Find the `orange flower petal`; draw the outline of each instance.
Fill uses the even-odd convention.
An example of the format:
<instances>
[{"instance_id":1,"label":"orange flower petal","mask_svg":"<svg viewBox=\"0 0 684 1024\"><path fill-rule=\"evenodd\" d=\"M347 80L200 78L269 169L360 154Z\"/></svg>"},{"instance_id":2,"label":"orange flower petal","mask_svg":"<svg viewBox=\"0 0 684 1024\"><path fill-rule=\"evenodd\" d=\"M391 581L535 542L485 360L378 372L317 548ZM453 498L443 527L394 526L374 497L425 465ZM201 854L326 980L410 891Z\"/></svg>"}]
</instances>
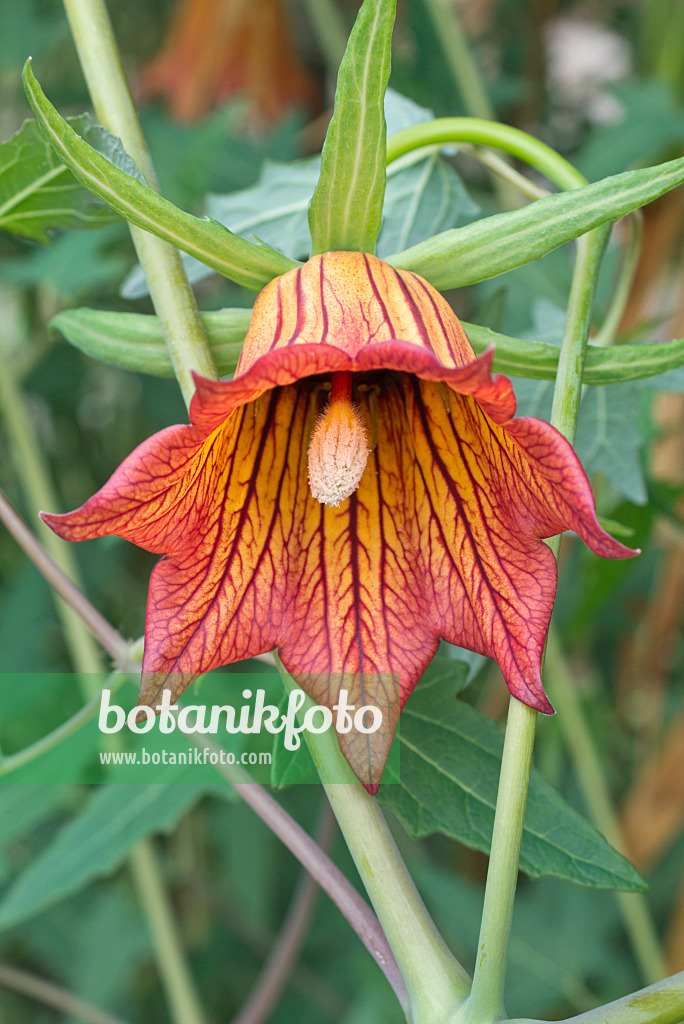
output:
<instances>
[{"instance_id":1,"label":"orange flower petal","mask_svg":"<svg viewBox=\"0 0 684 1024\"><path fill-rule=\"evenodd\" d=\"M543 539L573 528L597 554L625 558L635 553L610 538L597 523L590 485L570 445L549 425L536 419L513 419L515 400L509 380L491 376L491 352L475 359L455 317L438 294L413 274L400 274L369 256L347 253L321 256L272 283L260 294L236 379L221 383L199 379L191 408L192 425L171 427L142 444L88 503L69 515L43 517L59 534L72 540L115 533L165 557L155 567L149 588L142 702L153 705L163 685L178 695L198 673L278 647L285 666L315 700L332 708L346 688L350 703L378 705L386 719L380 734L340 736L340 743L356 774L373 791L377 788L402 706L443 638L496 659L514 696L543 712L552 712L540 679L541 656L556 591L556 563ZM354 398L371 451L357 490L335 507L320 504L309 491L307 453L311 433L330 392L330 373L353 372Z\"/></svg>"}]
</instances>

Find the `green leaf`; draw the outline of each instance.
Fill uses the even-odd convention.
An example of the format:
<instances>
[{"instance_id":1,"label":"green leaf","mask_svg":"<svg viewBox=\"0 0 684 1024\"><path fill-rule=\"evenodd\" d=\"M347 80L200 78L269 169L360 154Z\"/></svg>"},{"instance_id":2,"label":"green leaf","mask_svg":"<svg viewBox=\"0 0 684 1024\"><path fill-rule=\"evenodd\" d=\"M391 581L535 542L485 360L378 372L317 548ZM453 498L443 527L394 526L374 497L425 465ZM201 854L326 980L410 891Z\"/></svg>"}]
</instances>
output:
<instances>
[{"instance_id":1,"label":"green leaf","mask_svg":"<svg viewBox=\"0 0 684 1024\"><path fill-rule=\"evenodd\" d=\"M164 343L159 322L155 316L79 308L61 312L50 320L50 328L59 332L75 347L95 359L130 370L170 378L174 376L167 349ZM211 340L212 354L220 373L225 375L235 370L252 314L250 309L233 308L202 314L202 320Z\"/></svg>"},{"instance_id":2,"label":"green leaf","mask_svg":"<svg viewBox=\"0 0 684 1024\"><path fill-rule=\"evenodd\" d=\"M417 159L415 154L397 160L387 169L387 187L383 212L383 222L377 246L377 256L384 258L399 249L420 242L449 227L455 227L458 222L476 215L480 210L468 194L459 176L436 151L428 156Z\"/></svg>"},{"instance_id":3,"label":"green leaf","mask_svg":"<svg viewBox=\"0 0 684 1024\"><path fill-rule=\"evenodd\" d=\"M79 890L97 878L115 871L140 839L155 833L170 831L179 819L211 786L181 784L182 767L170 772L169 766L160 765L159 776L166 782L144 786L113 784L100 788L78 817L66 826L48 848L35 858L6 894L0 906L0 928L8 928L39 913L63 898ZM169 783L169 776L179 775Z\"/></svg>"},{"instance_id":4,"label":"green leaf","mask_svg":"<svg viewBox=\"0 0 684 1024\"><path fill-rule=\"evenodd\" d=\"M0 227L10 232L45 244L49 242L48 230L72 228L95 228L118 219L112 211L98 203L89 191L80 184L50 146L35 120L27 120L11 138L0 145ZM78 134L84 134L92 124L88 115L68 119L68 123Z\"/></svg>"},{"instance_id":5,"label":"green leaf","mask_svg":"<svg viewBox=\"0 0 684 1024\"><path fill-rule=\"evenodd\" d=\"M484 218L463 227L444 232L389 258L388 262L399 269L411 270L423 276L435 287L442 290L476 283L538 259L546 253L602 224L615 219L650 202L684 182L684 157L657 166L623 173L583 187L545 197L520 209Z\"/></svg>"},{"instance_id":6,"label":"green leaf","mask_svg":"<svg viewBox=\"0 0 684 1024\"><path fill-rule=\"evenodd\" d=\"M87 188L132 223L162 238L243 286L259 290L274 277L291 269L297 264L269 246L249 242L233 234L214 221L202 220L182 211L134 178L117 167L85 142L60 116L44 95L27 60L23 75L26 92L40 125L58 156Z\"/></svg>"},{"instance_id":7,"label":"green leaf","mask_svg":"<svg viewBox=\"0 0 684 1024\"><path fill-rule=\"evenodd\" d=\"M580 413L575 441L575 448L585 468L592 473L602 473L617 492L636 504L645 505L649 501L640 456L644 441L639 420L640 399L642 388L637 381L612 388L587 388L582 397Z\"/></svg>"},{"instance_id":8,"label":"green leaf","mask_svg":"<svg viewBox=\"0 0 684 1024\"><path fill-rule=\"evenodd\" d=\"M328 129L322 155L321 175L312 199L309 218L314 254L336 249L373 252L381 224L386 171L386 128L384 112L384 98L390 73L392 32L397 0L364 0L339 69L334 113Z\"/></svg>"},{"instance_id":9,"label":"green leaf","mask_svg":"<svg viewBox=\"0 0 684 1024\"><path fill-rule=\"evenodd\" d=\"M489 852L503 746L503 737L498 725L452 695L444 686L418 688L403 710L400 734L400 773L387 780L395 785L382 785L378 799L396 814L412 838L419 839L438 831L474 849ZM634 867L612 848L601 834L572 808L533 769L522 844L521 867L530 877L555 876L589 887L644 891L645 883Z\"/></svg>"}]
</instances>

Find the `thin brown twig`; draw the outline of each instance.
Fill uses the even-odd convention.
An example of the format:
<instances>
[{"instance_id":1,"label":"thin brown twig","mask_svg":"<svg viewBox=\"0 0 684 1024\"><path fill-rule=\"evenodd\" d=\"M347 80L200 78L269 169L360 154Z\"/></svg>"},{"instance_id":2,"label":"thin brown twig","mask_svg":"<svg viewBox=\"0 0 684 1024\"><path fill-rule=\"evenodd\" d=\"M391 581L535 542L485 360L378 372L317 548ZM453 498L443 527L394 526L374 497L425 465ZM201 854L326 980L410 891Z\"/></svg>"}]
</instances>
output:
<instances>
[{"instance_id":1,"label":"thin brown twig","mask_svg":"<svg viewBox=\"0 0 684 1024\"><path fill-rule=\"evenodd\" d=\"M0 984L19 992L89 1024L127 1024L127 1022L104 1011L57 985L29 972L17 969L0 963Z\"/></svg>"},{"instance_id":2,"label":"thin brown twig","mask_svg":"<svg viewBox=\"0 0 684 1024\"><path fill-rule=\"evenodd\" d=\"M104 649L112 658L117 665L124 666L128 659L129 645L83 594L58 565L23 521L1 490L0 493L0 519L25 553L52 587L78 614Z\"/></svg>"},{"instance_id":3,"label":"thin brown twig","mask_svg":"<svg viewBox=\"0 0 684 1024\"><path fill-rule=\"evenodd\" d=\"M251 776L239 765L226 763L224 749L209 734L199 737L189 734L188 739L201 749L206 749L212 756L211 764L231 785L242 798L291 852L336 905L385 975L403 1009L408 1012L408 997L405 983L386 937L374 912L346 877L310 836L261 785L252 781Z\"/></svg>"},{"instance_id":4,"label":"thin brown twig","mask_svg":"<svg viewBox=\"0 0 684 1024\"><path fill-rule=\"evenodd\" d=\"M296 888L281 930L254 986L243 1006L233 1020L231 1024L261 1024L269 1017L290 977L313 915L320 890L310 874L304 870ZM329 803L325 799L316 833L315 839L322 851L327 854L335 832L336 821Z\"/></svg>"}]
</instances>

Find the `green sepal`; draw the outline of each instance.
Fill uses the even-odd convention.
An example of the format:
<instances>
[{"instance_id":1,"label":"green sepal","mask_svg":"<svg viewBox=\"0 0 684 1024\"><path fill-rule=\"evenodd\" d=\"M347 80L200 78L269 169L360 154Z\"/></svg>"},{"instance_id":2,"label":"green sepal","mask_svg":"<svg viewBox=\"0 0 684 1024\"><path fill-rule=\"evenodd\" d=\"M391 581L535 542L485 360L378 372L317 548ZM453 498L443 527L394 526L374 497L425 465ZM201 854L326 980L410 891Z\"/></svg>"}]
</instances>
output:
<instances>
[{"instance_id":1,"label":"green sepal","mask_svg":"<svg viewBox=\"0 0 684 1024\"><path fill-rule=\"evenodd\" d=\"M609 385L653 377L684 365L684 338L668 342L648 344L625 344L605 348L588 344L582 383L592 385ZM495 346L494 367L497 371L519 377L542 380L555 380L559 359L560 349L557 345L509 337L479 325L463 322L463 326L476 353L480 354L489 347Z\"/></svg>"},{"instance_id":2,"label":"green sepal","mask_svg":"<svg viewBox=\"0 0 684 1024\"><path fill-rule=\"evenodd\" d=\"M50 328L59 332L69 343L86 354L107 364L158 377L172 378L174 373L158 317L151 315L97 310L84 307L61 312L50 320ZM212 355L220 375L232 373L236 367L251 317L252 309L232 308L214 312L201 313L201 318L209 339Z\"/></svg>"},{"instance_id":3,"label":"green sepal","mask_svg":"<svg viewBox=\"0 0 684 1024\"><path fill-rule=\"evenodd\" d=\"M539 199L520 209L483 218L463 227L442 232L428 240L387 258L387 262L398 269L415 271L441 290L473 284L534 261L559 246L605 223L616 219L650 202L684 182L684 157L656 166L622 173L589 185Z\"/></svg>"},{"instance_id":4,"label":"green sepal","mask_svg":"<svg viewBox=\"0 0 684 1024\"><path fill-rule=\"evenodd\" d=\"M389 78L391 61L391 40L397 0L364 0L350 37L338 74L334 113L328 129L322 155L321 174L310 204L309 217L313 254L334 250L374 252L381 225L386 173L386 128L384 110L384 98Z\"/></svg>"},{"instance_id":5,"label":"green sepal","mask_svg":"<svg viewBox=\"0 0 684 1024\"><path fill-rule=\"evenodd\" d=\"M109 364L159 377L173 377L173 371L157 317L149 315L80 308L61 312L50 320L50 327L58 331L74 346L92 357ZM653 377L684 365L684 338L665 343L620 345L605 349L589 345L583 378L585 384L604 385ZM478 325L464 322L464 328L477 355L495 345L494 370L516 376L542 380L555 380L560 349L554 345L509 337ZM234 373L251 317L251 309L230 308L201 314L213 357L220 375Z\"/></svg>"},{"instance_id":6,"label":"green sepal","mask_svg":"<svg viewBox=\"0 0 684 1024\"><path fill-rule=\"evenodd\" d=\"M85 142L57 112L47 99L32 72L29 59L24 67L23 79L26 92L39 124L59 158L82 184L130 222L173 244L237 283L258 291L275 277L295 267L296 263L269 246L248 241L234 234L215 221L197 218L181 210L133 177L118 168Z\"/></svg>"}]
</instances>

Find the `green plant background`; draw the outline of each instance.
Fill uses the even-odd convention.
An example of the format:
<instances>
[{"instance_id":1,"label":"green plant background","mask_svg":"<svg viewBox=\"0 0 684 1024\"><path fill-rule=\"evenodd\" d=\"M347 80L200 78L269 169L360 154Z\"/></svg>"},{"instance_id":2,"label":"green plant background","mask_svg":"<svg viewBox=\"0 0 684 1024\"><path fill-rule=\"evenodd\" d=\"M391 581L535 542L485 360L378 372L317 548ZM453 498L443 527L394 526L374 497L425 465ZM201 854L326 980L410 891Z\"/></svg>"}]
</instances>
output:
<instances>
[{"instance_id":1,"label":"green plant background","mask_svg":"<svg viewBox=\"0 0 684 1024\"><path fill-rule=\"evenodd\" d=\"M42 975L132 1023L168 1020L147 927L123 862L138 839L152 835L200 991L212 1018L229 1020L242 1004L277 933L299 876L299 867L253 814L220 785L87 786L25 784L0 787L0 960ZM651 409L657 388L684 389L681 369L663 378L584 390L576 445L596 488L601 513L622 526L643 555L633 562L606 564L572 541L564 546L556 624L581 684L580 699L617 805L627 798L640 767L661 741L668 721L681 710L683 645L678 639L661 674L666 688L660 719L652 724L647 686L625 698L621 682L634 634L657 596L658 579L673 549L661 540L663 521L681 538L681 479L654 479L649 451L657 432ZM114 221L91 231L56 230L48 247L0 231L0 354L21 382L30 424L49 463L61 509L72 508L94 491L134 446L154 431L186 417L176 382L121 370L93 360L48 331L50 318L77 305L148 314L125 223ZM597 127L579 113L569 132L528 53L544 32L539 5L523 0L499 0L490 24L479 30L474 51L485 64L494 51L497 71L486 80L497 116L547 137L592 180L679 155L684 141L684 76L676 61L665 62L657 4L605 4L599 21L631 46L635 72L611 90L619 101L619 120ZM487 827L487 782L501 729L481 717L503 717L503 683L489 667L444 646L412 701L443 724L453 716L465 734L437 816L431 775L414 764L412 778L425 782L425 800L393 785L379 799L396 817L395 835L425 901L460 959L471 967L481 912ZM576 831L560 856L544 838L524 848L523 867L530 875L556 874L533 882L521 875L514 925L506 1003L510 1015L561 1017L576 1013L646 983L632 955L615 895L586 886L638 887L638 879L594 838ZM306 205L316 179L305 113L294 111L265 132L253 129L241 100L232 100L192 126L178 126L157 103L142 110L143 124L165 196L192 213L207 211L233 229L251 230L295 259L305 255ZM49 588L4 531L0 531L0 745L5 756L22 749L67 719L82 703ZM331 903L321 898L297 966L271 1020L361 1024L401 1019L392 992ZM433 156L390 173L380 256L499 209L489 179L473 161ZM56 0L30 0L1 14L2 138L8 138L29 114L19 74L29 52L46 91L61 112L80 115L89 105L61 6ZM533 264L449 294L460 317L509 336L559 344L572 271L572 248L566 245ZM115 538L74 549L88 596L125 637L142 634L148 575L155 559ZM465 112L422 0L406 0L400 10L391 87L439 116ZM541 781L534 790L527 831L541 800L540 818L550 832L554 813L586 812L558 717L540 722L536 762L540 775L567 801L559 812ZM110 6L122 51L133 73L155 52L170 13L170 3L122 0ZM673 895L681 887L684 839L678 832L648 877L650 911L662 936L672 923ZM310 777L305 757L295 766L277 752L278 800L310 831L322 804L319 786L284 786ZM0 486L33 527L37 511L25 497L11 433L0 432ZM195 274L201 309L251 306L254 294L217 276ZM2 990L3 1017L17 1024L53 1022L55 1012ZM517 381L521 412L549 416L552 386L544 380ZM447 741L411 722L409 706L402 734L422 750L443 758ZM597 323L608 305L620 259L616 244L604 260L597 298ZM666 297L627 341L656 338L676 305ZM299 42L320 79L325 63L310 25ZM589 845L595 874L578 871L567 848ZM355 870L341 842L334 843L334 858L352 879ZM274 207L271 220L249 221L268 201ZM672 289L681 288L681 263L666 277ZM356 10L351 3L338 5L348 27ZM87 737L76 737L71 756L78 759ZM483 798L468 792L475 777L483 784ZM295 174L284 162L305 157Z\"/></svg>"}]
</instances>

